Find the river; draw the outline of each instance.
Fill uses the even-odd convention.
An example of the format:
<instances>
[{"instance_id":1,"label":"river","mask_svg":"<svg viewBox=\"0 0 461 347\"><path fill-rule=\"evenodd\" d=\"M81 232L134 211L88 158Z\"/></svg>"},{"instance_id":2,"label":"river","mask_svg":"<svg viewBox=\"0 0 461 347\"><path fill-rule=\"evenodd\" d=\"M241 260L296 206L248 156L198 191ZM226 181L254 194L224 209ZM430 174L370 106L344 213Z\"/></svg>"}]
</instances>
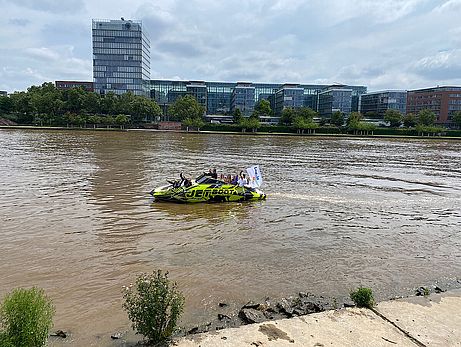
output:
<instances>
[{"instance_id":1,"label":"river","mask_svg":"<svg viewBox=\"0 0 461 347\"><path fill-rule=\"evenodd\" d=\"M122 306L122 286L134 281L137 274L160 269L168 271L186 297L186 307L181 324L187 326L205 321L215 314L219 301L237 306L249 300L290 295L302 290L324 296L343 296L359 285L372 287L379 299L410 292L414 287L439 280L461 278L461 141L403 139L377 139L170 133L134 131L124 132L17 130L0 129L0 297L16 287L43 287L56 305L55 328L71 332L71 339L62 345L87 346L111 346L110 333L129 329L129 322ZM267 201L247 203L181 205L151 202L148 191L182 172L194 175L215 167L219 173L235 173L253 164L261 165Z\"/></svg>"}]
</instances>

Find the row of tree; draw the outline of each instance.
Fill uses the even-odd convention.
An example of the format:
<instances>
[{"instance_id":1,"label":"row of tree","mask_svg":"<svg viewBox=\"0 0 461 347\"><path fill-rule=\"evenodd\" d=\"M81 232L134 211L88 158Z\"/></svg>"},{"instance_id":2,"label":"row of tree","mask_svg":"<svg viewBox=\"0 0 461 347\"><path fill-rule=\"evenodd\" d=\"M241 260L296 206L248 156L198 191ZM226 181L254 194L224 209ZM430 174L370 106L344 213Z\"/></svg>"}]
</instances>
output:
<instances>
[{"instance_id":1,"label":"row of tree","mask_svg":"<svg viewBox=\"0 0 461 347\"><path fill-rule=\"evenodd\" d=\"M428 126L434 126L436 119L436 114L428 109L423 109L417 114L410 113L403 116L399 111L390 109L385 112L384 120L389 123L391 127L399 127L403 124L405 127ZM461 127L461 111L456 111L453 115L452 121L459 127Z\"/></svg>"},{"instance_id":2,"label":"row of tree","mask_svg":"<svg viewBox=\"0 0 461 347\"><path fill-rule=\"evenodd\" d=\"M146 97L133 95L129 92L119 96L113 93L102 95L79 88L64 90L57 89L52 83L45 83L40 86L33 86L22 92L16 92L8 96L0 96L0 115L8 115L19 124L61 125L67 123L78 124L82 123L105 124L115 123L115 118L118 118L119 123L138 123L144 121L150 121L161 115L161 110L156 102Z\"/></svg>"}]
</instances>

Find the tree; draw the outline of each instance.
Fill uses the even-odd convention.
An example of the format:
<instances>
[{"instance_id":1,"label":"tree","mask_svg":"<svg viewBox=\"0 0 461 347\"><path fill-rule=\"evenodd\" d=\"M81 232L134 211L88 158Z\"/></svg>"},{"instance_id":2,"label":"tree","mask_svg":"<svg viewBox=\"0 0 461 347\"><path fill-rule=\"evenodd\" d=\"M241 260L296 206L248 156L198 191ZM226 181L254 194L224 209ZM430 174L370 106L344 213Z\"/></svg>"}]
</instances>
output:
<instances>
[{"instance_id":1,"label":"tree","mask_svg":"<svg viewBox=\"0 0 461 347\"><path fill-rule=\"evenodd\" d=\"M100 108L100 112L107 115L115 114L116 104L118 100L117 99L117 95L112 92L109 92L100 98L99 102Z\"/></svg>"},{"instance_id":2,"label":"tree","mask_svg":"<svg viewBox=\"0 0 461 347\"><path fill-rule=\"evenodd\" d=\"M415 114L411 113L407 114L403 117L403 123L405 127L414 127L417 123L417 118Z\"/></svg>"},{"instance_id":3,"label":"tree","mask_svg":"<svg viewBox=\"0 0 461 347\"><path fill-rule=\"evenodd\" d=\"M293 122L295 118L295 112L293 108L289 107L290 108L284 108L282 111L281 115L280 120L279 119L280 124L289 125L293 124Z\"/></svg>"},{"instance_id":4,"label":"tree","mask_svg":"<svg viewBox=\"0 0 461 347\"><path fill-rule=\"evenodd\" d=\"M359 132L362 135L367 134L365 135L374 134L372 133L376 130L376 126L374 124L366 122L359 122L355 130Z\"/></svg>"},{"instance_id":5,"label":"tree","mask_svg":"<svg viewBox=\"0 0 461 347\"><path fill-rule=\"evenodd\" d=\"M7 96L0 96L0 114L8 114L12 112L14 108L13 101Z\"/></svg>"},{"instance_id":6,"label":"tree","mask_svg":"<svg viewBox=\"0 0 461 347\"><path fill-rule=\"evenodd\" d=\"M420 125L427 126L431 126L435 123L436 117L435 113L432 111L428 109L422 109L418 114L418 118L417 123Z\"/></svg>"},{"instance_id":7,"label":"tree","mask_svg":"<svg viewBox=\"0 0 461 347\"><path fill-rule=\"evenodd\" d=\"M129 123L129 117L125 115L120 115L122 114L115 116L115 125L116 123L119 127L120 125L120 129L123 129L124 126Z\"/></svg>"},{"instance_id":8,"label":"tree","mask_svg":"<svg viewBox=\"0 0 461 347\"><path fill-rule=\"evenodd\" d=\"M314 130L318 128L318 124L317 124L311 120L307 119L307 120L303 117L298 115L294 118L293 123L293 127L297 128L297 133L304 133L305 130L308 130L308 134L316 131Z\"/></svg>"},{"instance_id":9,"label":"tree","mask_svg":"<svg viewBox=\"0 0 461 347\"><path fill-rule=\"evenodd\" d=\"M239 124L242 118L242 114L239 108L236 108L233 113L232 116L233 114L233 123L235 124Z\"/></svg>"},{"instance_id":10,"label":"tree","mask_svg":"<svg viewBox=\"0 0 461 347\"><path fill-rule=\"evenodd\" d=\"M131 104L131 112L129 113L132 117L132 122L137 123L143 121L151 121L157 116L161 115L161 110L158 104L154 101L142 96L135 96Z\"/></svg>"},{"instance_id":11,"label":"tree","mask_svg":"<svg viewBox=\"0 0 461 347\"><path fill-rule=\"evenodd\" d=\"M361 121L363 117L362 117L361 113L357 112L352 112L349 116L347 120L347 124L350 129L358 128L357 127L358 125Z\"/></svg>"},{"instance_id":12,"label":"tree","mask_svg":"<svg viewBox=\"0 0 461 347\"><path fill-rule=\"evenodd\" d=\"M295 114L298 116L302 117L308 123L312 123L314 118L318 116L318 113L310 108L308 107L301 107L295 109Z\"/></svg>"},{"instance_id":13,"label":"tree","mask_svg":"<svg viewBox=\"0 0 461 347\"><path fill-rule=\"evenodd\" d=\"M100 98L99 94L92 92L86 92L84 95L82 103L83 110L82 111L86 113L91 113L95 114L97 113L101 113L99 102L100 102Z\"/></svg>"},{"instance_id":14,"label":"tree","mask_svg":"<svg viewBox=\"0 0 461 347\"><path fill-rule=\"evenodd\" d=\"M205 112L204 107L199 104L195 98L191 95L186 95L179 98L170 106L169 111L172 120L177 121L182 121L188 118L201 118Z\"/></svg>"},{"instance_id":15,"label":"tree","mask_svg":"<svg viewBox=\"0 0 461 347\"><path fill-rule=\"evenodd\" d=\"M254 108L254 110L251 116L251 117L256 118L259 120L263 117L268 117L272 115L272 112L269 101L264 99L261 99L261 100L257 102Z\"/></svg>"},{"instance_id":16,"label":"tree","mask_svg":"<svg viewBox=\"0 0 461 347\"><path fill-rule=\"evenodd\" d=\"M385 113L384 120L387 122L389 122L391 127L399 127L402 123L402 116L400 112L398 110L388 109Z\"/></svg>"},{"instance_id":17,"label":"tree","mask_svg":"<svg viewBox=\"0 0 461 347\"><path fill-rule=\"evenodd\" d=\"M148 338L150 343L154 344L165 341L172 335L183 309L185 300L183 295L178 289L176 283L172 283L168 278L168 273L164 273L158 271L151 274L142 274L136 280L134 286L125 287L124 297L125 301L123 305L127 312L133 328L136 332L143 335Z\"/></svg>"},{"instance_id":18,"label":"tree","mask_svg":"<svg viewBox=\"0 0 461 347\"><path fill-rule=\"evenodd\" d=\"M192 119L188 117L189 118L184 119L182 123L186 128L186 131L189 132L189 128L193 126L194 123Z\"/></svg>"},{"instance_id":19,"label":"tree","mask_svg":"<svg viewBox=\"0 0 461 347\"><path fill-rule=\"evenodd\" d=\"M248 118L247 123L248 128L251 128L252 130L252 132L256 132L259 127L260 129L260 122L258 118L252 116Z\"/></svg>"},{"instance_id":20,"label":"tree","mask_svg":"<svg viewBox=\"0 0 461 347\"><path fill-rule=\"evenodd\" d=\"M102 121L101 117L94 115L92 115L88 117L88 122L89 124L93 124L94 128L96 128L96 125L102 123Z\"/></svg>"},{"instance_id":21,"label":"tree","mask_svg":"<svg viewBox=\"0 0 461 347\"><path fill-rule=\"evenodd\" d=\"M119 96L116 102L115 107L116 112L122 114L126 114L133 115L134 111L134 104L136 101L136 96L130 91ZM137 107L141 107L138 104Z\"/></svg>"},{"instance_id":22,"label":"tree","mask_svg":"<svg viewBox=\"0 0 461 347\"><path fill-rule=\"evenodd\" d=\"M63 91L63 100L65 104L64 107L66 111L77 113L81 113L83 108L85 98L85 94L87 93L84 89L79 87L80 88L72 88L68 90Z\"/></svg>"},{"instance_id":23,"label":"tree","mask_svg":"<svg viewBox=\"0 0 461 347\"><path fill-rule=\"evenodd\" d=\"M339 111L336 111L332 113L331 119L330 123L335 125L339 127L344 125L344 117L343 113Z\"/></svg>"},{"instance_id":24,"label":"tree","mask_svg":"<svg viewBox=\"0 0 461 347\"><path fill-rule=\"evenodd\" d=\"M13 103L14 110L18 115L18 123L23 124L32 124L33 118L34 108L31 101L31 95L27 92L15 92L9 96Z\"/></svg>"},{"instance_id":25,"label":"tree","mask_svg":"<svg viewBox=\"0 0 461 347\"><path fill-rule=\"evenodd\" d=\"M242 129L242 132L245 132L247 128L248 129L252 129L253 133L254 131L255 133L260 126L260 123L258 119L255 117L250 117L248 118L242 118L241 122L239 124Z\"/></svg>"},{"instance_id":26,"label":"tree","mask_svg":"<svg viewBox=\"0 0 461 347\"><path fill-rule=\"evenodd\" d=\"M306 125L306 121L301 116L297 116L293 119L292 123L293 127L297 129L297 133L303 133Z\"/></svg>"},{"instance_id":27,"label":"tree","mask_svg":"<svg viewBox=\"0 0 461 347\"><path fill-rule=\"evenodd\" d=\"M105 117L104 116L104 120L107 127L108 128L112 127L113 124L114 126L115 121L114 117L110 115L109 115Z\"/></svg>"},{"instance_id":28,"label":"tree","mask_svg":"<svg viewBox=\"0 0 461 347\"><path fill-rule=\"evenodd\" d=\"M452 119L454 124L459 128L461 128L461 111L456 111L454 114Z\"/></svg>"},{"instance_id":29,"label":"tree","mask_svg":"<svg viewBox=\"0 0 461 347\"><path fill-rule=\"evenodd\" d=\"M205 122L203 121L201 117L197 117L193 119L192 126L196 127L198 132L199 130L200 132L200 128L202 128L205 124Z\"/></svg>"},{"instance_id":30,"label":"tree","mask_svg":"<svg viewBox=\"0 0 461 347\"><path fill-rule=\"evenodd\" d=\"M352 112L347 120L348 130L352 130L354 134L360 133L361 135L366 134L373 133L376 128L376 126L370 123L364 122L362 120L363 118L360 112Z\"/></svg>"},{"instance_id":31,"label":"tree","mask_svg":"<svg viewBox=\"0 0 461 347\"><path fill-rule=\"evenodd\" d=\"M415 128L418 133L419 136L424 136L426 133L428 137L429 136L432 135L432 136L439 135L445 130L443 127L431 126L427 126L420 124L418 124Z\"/></svg>"}]
</instances>

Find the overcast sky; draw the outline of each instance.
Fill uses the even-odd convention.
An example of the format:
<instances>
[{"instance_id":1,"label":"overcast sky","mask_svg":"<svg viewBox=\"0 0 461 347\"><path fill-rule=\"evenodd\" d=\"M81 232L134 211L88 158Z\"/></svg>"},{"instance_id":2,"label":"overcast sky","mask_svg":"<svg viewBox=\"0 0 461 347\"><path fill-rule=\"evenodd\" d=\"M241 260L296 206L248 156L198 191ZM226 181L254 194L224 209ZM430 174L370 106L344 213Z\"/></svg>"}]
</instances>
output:
<instances>
[{"instance_id":1,"label":"overcast sky","mask_svg":"<svg viewBox=\"0 0 461 347\"><path fill-rule=\"evenodd\" d=\"M439 85L461 85L461 0L235 0L229 1L207 0L96 0L0 0L0 90L25 90L29 85L58 80L92 80L91 19L141 19L151 38L151 78L220 81L285 82L312 83L341 83L368 86L368 90L421 88Z\"/></svg>"}]
</instances>

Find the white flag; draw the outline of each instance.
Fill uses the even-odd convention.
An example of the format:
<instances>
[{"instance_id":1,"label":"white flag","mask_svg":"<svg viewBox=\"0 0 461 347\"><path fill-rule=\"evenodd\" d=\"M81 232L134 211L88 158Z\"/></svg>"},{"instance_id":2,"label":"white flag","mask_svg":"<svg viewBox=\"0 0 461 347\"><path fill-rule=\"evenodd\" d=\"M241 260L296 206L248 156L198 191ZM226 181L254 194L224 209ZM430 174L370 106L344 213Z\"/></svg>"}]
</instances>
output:
<instances>
[{"instance_id":1,"label":"white flag","mask_svg":"<svg viewBox=\"0 0 461 347\"><path fill-rule=\"evenodd\" d=\"M262 183L263 183L262 174L260 170L259 165L255 165L246 169L249 176L249 182L250 186L255 187L261 187Z\"/></svg>"}]
</instances>

